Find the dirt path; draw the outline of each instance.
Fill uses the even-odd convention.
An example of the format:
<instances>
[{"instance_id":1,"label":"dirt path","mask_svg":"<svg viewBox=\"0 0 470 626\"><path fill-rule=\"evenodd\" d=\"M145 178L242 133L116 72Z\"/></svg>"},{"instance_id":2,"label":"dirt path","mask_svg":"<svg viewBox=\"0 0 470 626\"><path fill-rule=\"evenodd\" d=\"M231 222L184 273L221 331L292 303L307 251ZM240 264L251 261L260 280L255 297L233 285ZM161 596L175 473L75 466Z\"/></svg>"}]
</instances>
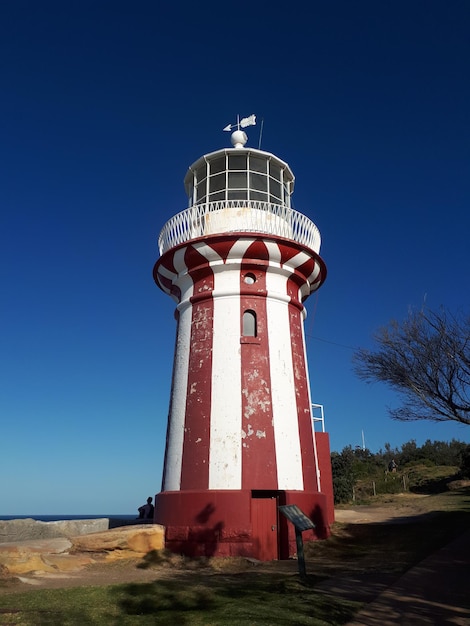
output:
<instances>
[{"instance_id":1,"label":"dirt path","mask_svg":"<svg viewBox=\"0 0 470 626\"><path fill-rule=\"evenodd\" d=\"M379 523L390 522L397 523L398 519L402 519L404 523L410 518L430 513L430 509L427 505L427 499L430 497L426 495L408 494L397 494L390 503L381 506L361 505L356 507L338 508L335 509L335 518L336 522L347 523Z\"/></svg>"},{"instance_id":2,"label":"dirt path","mask_svg":"<svg viewBox=\"0 0 470 626\"><path fill-rule=\"evenodd\" d=\"M156 568L141 568L142 559L124 559L119 561L97 563L87 566L83 570L66 573L62 572L56 573L44 573L36 575L25 575L20 577L0 579L0 594L33 591L41 589L49 589L70 587L108 585L135 582L151 582L161 575L166 576L175 570L159 568L157 573Z\"/></svg>"}]
</instances>

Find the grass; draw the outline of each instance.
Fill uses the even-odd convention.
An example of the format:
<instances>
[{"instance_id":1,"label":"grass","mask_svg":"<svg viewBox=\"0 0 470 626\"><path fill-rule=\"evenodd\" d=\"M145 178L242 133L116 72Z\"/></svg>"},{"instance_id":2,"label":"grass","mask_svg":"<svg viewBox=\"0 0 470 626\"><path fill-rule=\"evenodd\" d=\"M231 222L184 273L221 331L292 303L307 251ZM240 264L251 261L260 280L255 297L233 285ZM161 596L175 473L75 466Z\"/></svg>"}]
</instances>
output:
<instances>
[{"instance_id":1,"label":"grass","mask_svg":"<svg viewBox=\"0 0 470 626\"><path fill-rule=\"evenodd\" d=\"M296 575L256 573L252 572L226 576L213 574L199 578L192 572L190 576L184 576L147 583L121 585L105 587L89 587L31 592L0 597L0 621L1 625L49 626L108 625L125 626L139 624L213 626L268 625L309 625L344 624L352 618L360 604L344 600L332 601L315 590L316 577L310 576L302 583Z\"/></svg>"},{"instance_id":2,"label":"grass","mask_svg":"<svg viewBox=\"0 0 470 626\"><path fill-rule=\"evenodd\" d=\"M355 503L360 504L380 500L380 496L385 496L389 494L408 493L406 492L427 494L434 493L440 493L446 490L449 483L455 480L459 472L459 468L451 466L437 466L426 463L414 462L399 468L397 473L385 473L381 470L356 481L355 490ZM374 490L377 495L373 496Z\"/></svg>"},{"instance_id":3,"label":"grass","mask_svg":"<svg viewBox=\"0 0 470 626\"><path fill-rule=\"evenodd\" d=\"M318 588L319 582L332 577L363 577L384 578L391 582L409 568L467 529L470 521L470 489L463 488L422 497L391 495L380 498L380 506L402 507L407 523L335 524L331 539L305 545L308 577L304 582L299 579L295 561L276 562L254 566L245 561L232 559L186 560L165 559L152 554L140 565L155 569L155 582L146 583L33 591L0 595L0 624L29 626L128 625L141 624L211 626L248 624L252 626L285 625L339 625L349 622L362 604L360 597L353 600L344 597L323 595Z\"/></svg>"}]
</instances>

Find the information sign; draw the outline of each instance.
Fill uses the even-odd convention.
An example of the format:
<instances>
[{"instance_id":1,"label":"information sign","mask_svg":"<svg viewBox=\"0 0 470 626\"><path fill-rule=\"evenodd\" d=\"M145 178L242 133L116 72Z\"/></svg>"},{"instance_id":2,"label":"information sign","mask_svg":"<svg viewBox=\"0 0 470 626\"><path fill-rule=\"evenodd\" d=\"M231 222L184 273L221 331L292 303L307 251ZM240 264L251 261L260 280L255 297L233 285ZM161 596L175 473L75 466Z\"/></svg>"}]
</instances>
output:
<instances>
[{"instance_id":1,"label":"information sign","mask_svg":"<svg viewBox=\"0 0 470 626\"><path fill-rule=\"evenodd\" d=\"M281 513L294 525L296 538L298 564L299 572L301 578L306 578L306 570L304 553L302 535L302 531L303 531L315 528L315 524L303 513L297 505L283 505L278 507Z\"/></svg>"},{"instance_id":2,"label":"information sign","mask_svg":"<svg viewBox=\"0 0 470 626\"><path fill-rule=\"evenodd\" d=\"M302 532L303 531L315 528L315 524L303 513L297 505L284 505L278 507L281 512L288 520L292 522L296 529Z\"/></svg>"}]
</instances>

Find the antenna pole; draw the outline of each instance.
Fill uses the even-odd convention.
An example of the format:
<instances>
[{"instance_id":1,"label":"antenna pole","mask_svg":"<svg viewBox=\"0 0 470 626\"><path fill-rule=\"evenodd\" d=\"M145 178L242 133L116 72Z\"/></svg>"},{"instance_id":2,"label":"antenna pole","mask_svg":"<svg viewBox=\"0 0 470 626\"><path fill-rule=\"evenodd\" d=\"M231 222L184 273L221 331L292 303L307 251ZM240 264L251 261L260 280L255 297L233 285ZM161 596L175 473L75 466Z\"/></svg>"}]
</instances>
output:
<instances>
[{"instance_id":1,"label":"antenna pole","mask_svg":"<svg viewBox=\"0 0 470 626\"><path fill-rule=\"evenodd\" d=\"M262 118L261 122L260 131L260 135L259 140L258 149L261 149L262 131L263 133L264 118Z\"/></svg>"}]
</instances>

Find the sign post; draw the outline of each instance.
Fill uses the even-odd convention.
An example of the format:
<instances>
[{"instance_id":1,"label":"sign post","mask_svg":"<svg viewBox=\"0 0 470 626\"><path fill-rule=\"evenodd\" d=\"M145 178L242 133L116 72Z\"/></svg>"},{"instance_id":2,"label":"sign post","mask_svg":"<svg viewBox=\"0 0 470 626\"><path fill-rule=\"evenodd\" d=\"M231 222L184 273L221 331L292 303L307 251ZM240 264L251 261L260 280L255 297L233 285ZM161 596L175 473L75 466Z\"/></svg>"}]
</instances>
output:
<instances>
[{"instance_id":1,"label":"sign post","mask_svg":"<svg viewBox=\"0 0 470 626\"><path fill-rule=\"evenodd\" d=\"M295 530L297 551L299 574L301 578L306 579L306 571L302 533L303 531L315 528L315 524L301 511L297 505L284 505L278 507L279 511L294 525Z\"/></svg>"}]
</instances>

